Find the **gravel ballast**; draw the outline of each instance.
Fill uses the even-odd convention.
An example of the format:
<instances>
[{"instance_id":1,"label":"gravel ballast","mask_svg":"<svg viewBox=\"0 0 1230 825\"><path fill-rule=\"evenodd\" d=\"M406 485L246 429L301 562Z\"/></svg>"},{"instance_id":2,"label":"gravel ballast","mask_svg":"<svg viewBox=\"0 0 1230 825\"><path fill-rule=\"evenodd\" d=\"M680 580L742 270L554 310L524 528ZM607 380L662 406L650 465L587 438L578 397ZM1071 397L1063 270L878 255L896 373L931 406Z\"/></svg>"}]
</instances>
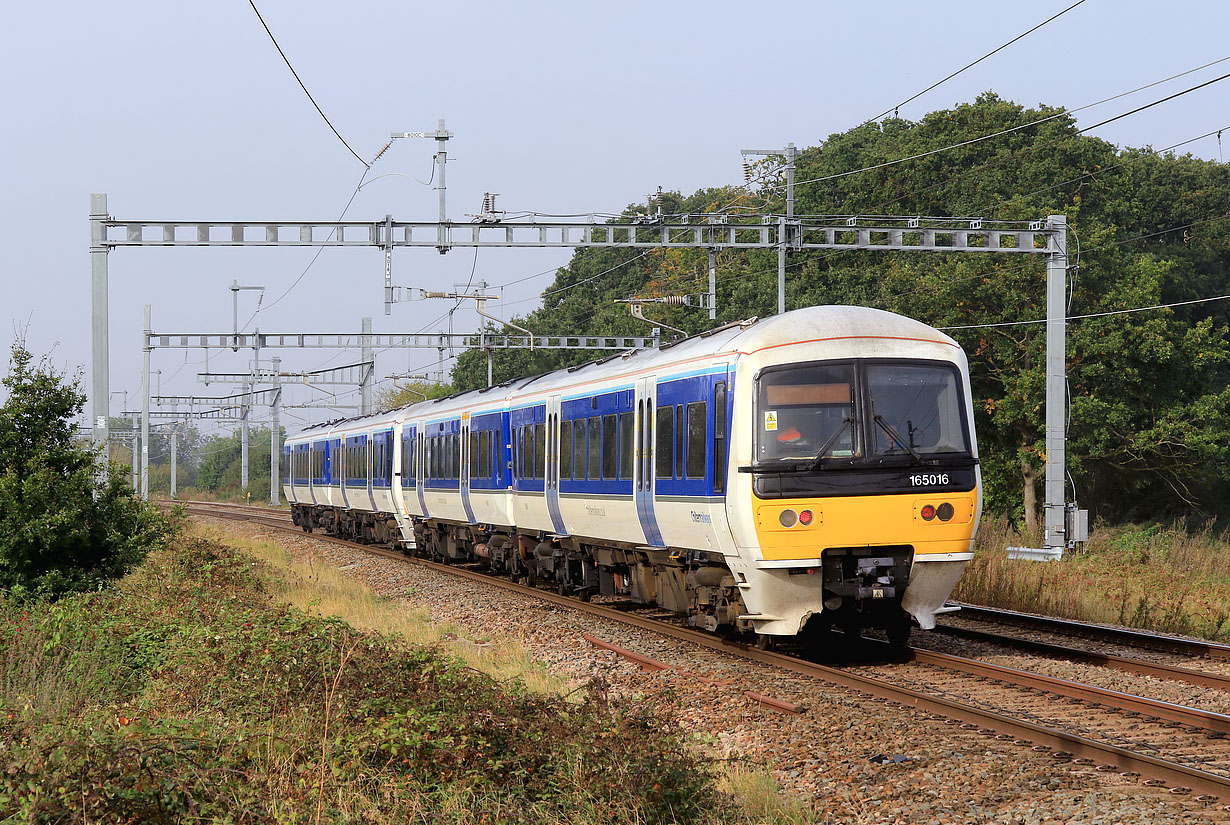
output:
<instances>
[{"instance_id":1,"label":"gravel ballast","mask_svg":"<svg viewBox=\"0 0 1230 825\"><path fill-rule=\"evenodd\" d=\"M771 769L781 787L812 804L817 823L1010 823L1014 825L1050 825L1054 823L1230 823L1223 801L1210 805L1108 773L1069 764L1016 745L838 688L551 604L490 585L471 582L419 564L380 557L315 538L232 521L200 519L227 532L278 544L299 559L311 556L340 568L384 597L397 598L475 637L501 636L518 641L555 674L588 689L651 704L678 723L705 756L734 764ZM1227 698L1221 693L1089 666L1006 653L988 659L1106 687L1225 712ZM614 653L596 648L582 638L583 632L670 664L674 669L649 673ZM747 690L803 705L807 712L797 716L761 707L743 694ZM962 642L963 655L980 656L979 648Z\"/></svg>"}]
</instances>

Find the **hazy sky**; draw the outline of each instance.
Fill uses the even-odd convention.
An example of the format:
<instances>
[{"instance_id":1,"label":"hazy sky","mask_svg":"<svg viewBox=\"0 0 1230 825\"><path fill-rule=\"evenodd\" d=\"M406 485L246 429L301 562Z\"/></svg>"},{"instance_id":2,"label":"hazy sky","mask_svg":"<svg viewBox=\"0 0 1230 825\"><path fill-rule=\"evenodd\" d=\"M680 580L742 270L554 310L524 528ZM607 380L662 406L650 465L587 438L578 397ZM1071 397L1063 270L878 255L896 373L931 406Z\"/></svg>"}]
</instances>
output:
<instances>
[{"instance_id":1,"label":"hazy sky","mask_svg":"<svg viewBox=\"0 0 1230 825\"><path fill-rule=\"evenodd\" d=\"M1071 4L1072 0L1032 3L778 2L487 3L260 1L257 5L297 71L338 131L366 159L377 153L392 131L433 129L441 116L453 132L447 183L451 219L479 211L484 191L500 192L500 208L554 213L615 212L660 187L684 192L740 181L740 147L809 146L874 116ZM8 6L0 33L1 104L0 211L5 229L0 265L5 332L28 326L28 344L70 368L90 363L89 193L105 192L117 220L329 220L337 218L364 169L311 107L246 1L70 3ZM1230 3L1088 0L1083 5L900 110L911 120L990 90L1019 103L1075 107L1229 56ZM110 254L112 411L139 392L143 304L152 304L156 332L223 332L231 329L231 282L265 285L265 306L284 293L315 254L311 249L149 249L119 249ZM362 315L372 315L376 332L419 332L452 304L407 302L382 315L383 254L374 249L326 249L297 287L252 322L264 332L357 332ZM437 193L412 179L428 180L434 141L399 140L372 170L346 218L435 220ZM1164 147L1230 124L1230 79L1095 131L1118 145ZM474 252L395 251L394 282L433 289L467 281ZM474 277L500 284L567 263L568 251L483 250ZM1229 62L1076 115L1088 125L1229 72ZM155 351L164 393L220 393L196 383L202 354ZM501 314L523 313L552 278L549 273L506 290ZM318 351L282 352L284 369L302 369L357 360L352 355ZM433 367L434 352L381 354L377 374ZM1219 160L1223 149L1213 136L1185 147L1198 156ZM214 370L245 371L248 355L210 357ZM458 332L478 326L474 312L462 309L453 320ZM241 293L241 323L255 310L256 293Z\"/></svg>"}]
</instances>

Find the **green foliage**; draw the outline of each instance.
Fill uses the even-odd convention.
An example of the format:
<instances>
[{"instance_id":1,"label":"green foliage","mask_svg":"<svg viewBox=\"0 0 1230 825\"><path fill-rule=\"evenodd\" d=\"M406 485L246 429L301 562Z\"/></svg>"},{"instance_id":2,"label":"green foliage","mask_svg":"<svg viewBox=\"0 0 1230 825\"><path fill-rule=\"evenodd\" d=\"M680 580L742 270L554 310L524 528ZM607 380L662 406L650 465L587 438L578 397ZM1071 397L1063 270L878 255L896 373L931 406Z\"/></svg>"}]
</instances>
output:
<instances>
[{"instance_id":1,"label":"green foliage","mask_svg":"<svg viewBox=\"0 0 1230 825\"><path fill-rule=\"evenodd\" d=\"M38 363L19 340L12 346L9 374L3 381L9 396L0 410L0 588L50 596L97 588L129 571L152 548L161 545L172 529L169 521L134 498L121 471L112 466L101 480L97 479L94 456L74 440L71 421L82 411L85 399L78 380L70 381L45 359Z\"/></svg>"},{"instance_id":2,"label":"green foliage","mask_svg":"<svg viewBox=\"0 0 1230 825\"><path fill-rule=\"evenodd\" d=\"M268 494L270 479L270 429L266 428L251 428L249 432L249 482L247 488L242 487L242 433L239 429L227 435L214 436L204 441L199 450L200 459L195 485L201 489L222 495L240 496L247 489L264 496Z\"/></svg>"},{"instance_id":3,"label":"green foliage","mask_svg":"<svg viewBox=\"0 0 1230 825\"><path fill-rule=\"evenodd\" d=\"M803 151L798 161L797 214L955 215L1018 220L1067 214L1072 271L1071 315L1111 312L1227 294L1230 257L1225 218L1230 211L1230 168L1221 163L1130 148L1120 150L1098 138L1078 135L1072 117L1053 107L1027 108L986 93L972 103L929 114L918 122L896 119L860 126ZM1230 511L1224 468L1230 455L1230 349L1227 301L1072 321L1067 335L1072 406L1068 465L1082 501L1103 517L1114 519ZM886 309L941 327L981 326L950 331L969 354L988 509L1033 523L1024 508L1026 470L1040 484L1044 459L1045 325L985 326L1043 319L1046 267L1040 256L862 252L799 253L787 262L787 307L852 303ZM516 321L539 334L649 332L612 301L637 295L695 294L707 289L707 255L704 251L580 249L544 292L544 307ZM718 255L718 323L776 311L776 252L726 252ZM667 192L662 211L697 214L726 208L784 212L783 190L770 187L757 190L702 190L687 198ZM495 380L502 381L588 360L586 352L496 352ZM484 355L475 351L460 358L452 379L458 390L486 385ZM711 325L703 311L654 306L650 315L694 333ZM927 152L1044 119L1010 134L852 176L843 173Z\"/></svg>"},{"instance_id":4,"label":"green foliage","mask_svg":"<svg viewBox=\"0 0 1230 825\"><path fill-rule=\"evenodd\" d=\"M577 705L493 680L430 648L413 647L394 637L357 633L339 620L319 619L271 602L250 558L206 540L184 540L154 555L114 591L72 601L68 618L54 618L45 604L0 612L0 643L50 652L43 664L65 682L94 674L98 692L75 691L76 701L32 702L19 691L0 691L0 740L7 770L0 774L0 815L21 821L294 822L510 821L545 822L685 823L700 820L716 801L706 773L685 753L679 737L646 711L592 701ZM110 661L124 662L119 675L105 672Z\"/></svg>"},{"instance_id":5,"label":"green foliage","mask_svg":"<svg viewBox=\"0 0 1230 825\"><path fill-rule=\"evenodd\" d=\"M387 411L420 401L444 397L452 393L453 389L449 384L445 384L426 381L411 381L404 384L397 384L379 392L376 401L376 408L382 411Z\"/></svg>"}]
</instances>

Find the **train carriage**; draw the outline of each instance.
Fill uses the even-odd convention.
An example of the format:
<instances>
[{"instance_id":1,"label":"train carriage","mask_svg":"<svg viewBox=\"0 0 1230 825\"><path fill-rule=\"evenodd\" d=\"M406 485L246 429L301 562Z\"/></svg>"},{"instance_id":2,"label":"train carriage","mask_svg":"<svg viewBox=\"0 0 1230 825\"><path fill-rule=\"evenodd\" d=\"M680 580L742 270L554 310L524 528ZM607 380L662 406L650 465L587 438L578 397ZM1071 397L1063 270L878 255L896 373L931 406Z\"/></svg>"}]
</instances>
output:
<instances>
[{"instance_id":1,"label":"train carriage","mask_svg":"<svg viewBox=\"0 0 1230 825\"><path fill-rule=\"evenodd\" d=\"M878 625L900 639L912 623L928 629L970 557L980 509L980 481L966 358L952 339L922 323L890 313L858 307L815 307L736 324L654 350L636 350L553 373L306 431L287 442L289 493L299 523L344 532L347 524L368 525L366 540L389 541L443 560L479 560L511 576L547 582L583 598L602 593L660 605L709 630L786 637L836 624L850 631ZM298 474L301 454L310 463L321 442L340 445L346 484L331 486L336 461L323 455L327 495Z\"/></svg>"}]
</instances>

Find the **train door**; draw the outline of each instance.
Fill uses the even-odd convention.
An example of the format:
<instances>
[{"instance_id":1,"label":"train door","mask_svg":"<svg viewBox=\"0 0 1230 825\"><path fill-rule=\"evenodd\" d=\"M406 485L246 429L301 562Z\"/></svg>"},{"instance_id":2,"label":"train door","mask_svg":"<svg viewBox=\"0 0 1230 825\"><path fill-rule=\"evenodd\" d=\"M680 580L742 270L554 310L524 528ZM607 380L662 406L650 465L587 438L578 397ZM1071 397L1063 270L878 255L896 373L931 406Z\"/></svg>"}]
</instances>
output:
<instances>
[{"instance_id":1,"label":"train door","mask_svg":"<svg viewBox=\"0 0 1230 825\"><path fill-rule=\"evenodd\" d=\"M422 516L426 518L429 514L426 502L425 482L429 469L427 465L425 439L424 433L416 428L416 445L417 455L416 464L418 475L418 497Z\"/></svg>"},{"instance_id":2,"label":"train door","mask_svg":"<svg viewBox=\"0 0 1230 825\"><path fill-rule=\"evenodd\" d=\"M647 544L653 546L665 546L657 524L654 504L655 472L654 449L655 442L653 429L655 418L656 376L637 380L635 425L636 439L634 470L634 489L638 518L643 529Z\"/></svg>"},{"instance_id":3,"label":"train door","mask_svg":"<svg viewBox=\"0 0 1230 825\"><path fill-rule=\"evenodd\" d=\"M566 534L565 526L562 516L559 499L559 458L561 395L549 396L546 407L546 455L544 475L544 490L546 497L548 511L554 528L557 534Z\"/></svg>"},{"instance_id":4,"label":"train door","mask_svg":"<svg viewBox=\"0 0 1230 825\"><path fill-rule=\"evenodd\" d=\"M471 431L471 420L470 413L462 413L460 428L460 457L458 473L461 502L468 521L472 524L476 523L470 499L470 480L471 452L472 446L470 437Z\"/></svg>"},{"instance_id":5,"label":"train door","mask_svg":"<svg viewBox=\"0 0 1230 825\"><path fill-rule=\"evenodd\" d=\"M314 443L309 443L308 462L308 490L311 494L311 504L320 504L320 500L316 498L316 462L320 462L321 466L325 461L325 455L322 450L326 447L318 441L314 441Z\"/></svg>"}]
</instances>

